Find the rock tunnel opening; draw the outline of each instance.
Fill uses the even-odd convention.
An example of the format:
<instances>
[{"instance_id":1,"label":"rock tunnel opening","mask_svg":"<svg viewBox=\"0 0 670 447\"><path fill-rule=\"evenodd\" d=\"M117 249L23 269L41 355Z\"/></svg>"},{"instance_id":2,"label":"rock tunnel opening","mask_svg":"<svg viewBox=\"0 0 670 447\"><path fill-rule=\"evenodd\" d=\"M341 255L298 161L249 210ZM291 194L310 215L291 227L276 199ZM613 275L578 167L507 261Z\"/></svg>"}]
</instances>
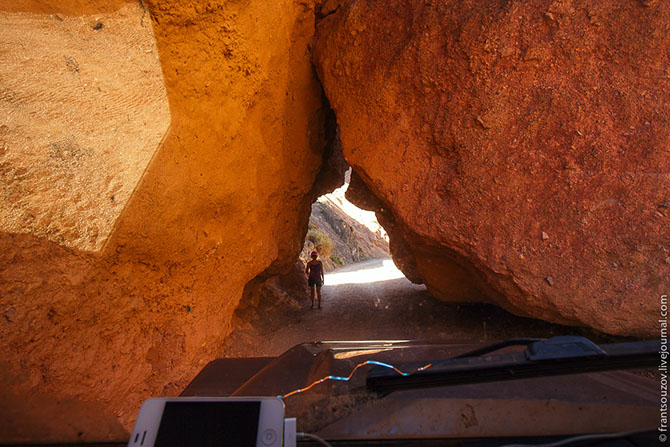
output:
<instances>
[{"instance_id":1,"label":"rock tunnel opening","mask_svg":"<svg viewBox=\"0 0 670 447\"><path fill-rule=\"evenodd\" d=\"M378 221L374 212L361 209L347 199L346 192L349 186L352 172L351 168L345 172L344 185L327 194L320 197L312 204L307 233L303 247L299 257L302 262L309 262L311 251L317 251L328 272L344 266L375 259L390 258L388 235Z\"/></svg>"},{"instance_id":2,"label":"rock tunnel opening","mask_svg":"<svg viewBox=\"0 0 670 447\"><path fill-rule=\"evenodd\" d=\"M344 164L346 170L342 170L343 162L333 163L331 159L342 157L335 129L333 149L326 154L325 166L339 164L340 170L339 187L333 187L335 173L328 171L330 190L317 197L311 205L302 246L296 258L292 269L278 274L273 272L273 266L248 283L235 315L244 322L260 309L286 305L290 301L290 307L304 306L309 297L305 268L311 257L311 253L316 252L323 265L325 276L324 292L330 287L345 284L361 284L406 278L392 260L389 243L389 235L378 220L375 212L361 208L350 201L347 196L353 173L352 168Z\"/></svg>"}]
</instances>

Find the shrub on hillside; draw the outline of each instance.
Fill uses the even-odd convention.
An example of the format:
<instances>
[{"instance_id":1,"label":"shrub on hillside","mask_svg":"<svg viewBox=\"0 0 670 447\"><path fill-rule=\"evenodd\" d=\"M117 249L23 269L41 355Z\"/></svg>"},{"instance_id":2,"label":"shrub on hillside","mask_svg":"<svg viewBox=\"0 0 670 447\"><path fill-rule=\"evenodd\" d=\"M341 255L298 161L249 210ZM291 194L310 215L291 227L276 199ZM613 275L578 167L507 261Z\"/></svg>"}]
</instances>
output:
<instances>
[{"instance_id":1,"label":"shrub on hillside","mask_svg":"<svg viewBox=\"0 0 670 447\"><path fill-rule=\"evenodd\" d=\"M333 249L334 245L331 239L324 233L319 230L315 229L310 229L307 234L306 239L313 243L316 250L320 256L325 257L329 257Z\"/></svg>"}]
</instances>

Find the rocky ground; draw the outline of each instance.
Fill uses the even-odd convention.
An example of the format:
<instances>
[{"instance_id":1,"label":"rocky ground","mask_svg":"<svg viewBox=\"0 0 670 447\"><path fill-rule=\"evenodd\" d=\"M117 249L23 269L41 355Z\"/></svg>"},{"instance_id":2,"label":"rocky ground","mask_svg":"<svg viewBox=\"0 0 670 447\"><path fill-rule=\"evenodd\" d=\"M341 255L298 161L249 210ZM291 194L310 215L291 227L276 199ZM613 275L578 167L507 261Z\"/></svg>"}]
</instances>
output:
<instances>
[{"instance_id":1,"label":"rocky ground","mask_svg":"<svg viewBox=\"0 0 670 447\"><path fill-rule=\"evenodd\" d=\"M351 265L327 273L323 290L322 309L310 309L309 296L286 295L276 301L260 303L259 307L238 312L235 330L219 353L221 357L276 356L297 344L310 341L378 339L464 340L473 341L497 340L515 337L547 337L570 334L586 336L596 341L605 342L614 338L588 329L557 325L533 319L518 317L492 305L480 304L462 305L440 301L429 295L424 286L412 284L394 267L390 259L379 259Z\"/></svg>"}]
</instances>

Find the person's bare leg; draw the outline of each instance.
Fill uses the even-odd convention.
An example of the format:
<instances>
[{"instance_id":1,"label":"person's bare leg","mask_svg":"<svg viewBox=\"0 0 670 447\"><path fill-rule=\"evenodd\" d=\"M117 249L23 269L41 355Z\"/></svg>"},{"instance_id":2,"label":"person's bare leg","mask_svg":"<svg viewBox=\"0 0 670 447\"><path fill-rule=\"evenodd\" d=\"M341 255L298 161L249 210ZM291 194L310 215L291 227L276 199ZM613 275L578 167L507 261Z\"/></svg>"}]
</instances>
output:
<instances>
[{"instance_id":1,"label":"person's bare leg","mask_svg":"<svg viewBox=\"0 0 670 447\"><path fill-rule=\"evenodd\" d=\"M321 308L321 287L317 286L315 287L318 301L318 308Z\"/></svg>"},{"instance_id":2,"label":"person's bare leg","mask_svg":"<svg viewBox=\"0 0 670 447\"><path fill-rule=\"evenodd\" d=\"M310 308L312 308L314 307L315 291L316 286L311 286L310 288L311 306Z\"/></svg>"}]
</instances>

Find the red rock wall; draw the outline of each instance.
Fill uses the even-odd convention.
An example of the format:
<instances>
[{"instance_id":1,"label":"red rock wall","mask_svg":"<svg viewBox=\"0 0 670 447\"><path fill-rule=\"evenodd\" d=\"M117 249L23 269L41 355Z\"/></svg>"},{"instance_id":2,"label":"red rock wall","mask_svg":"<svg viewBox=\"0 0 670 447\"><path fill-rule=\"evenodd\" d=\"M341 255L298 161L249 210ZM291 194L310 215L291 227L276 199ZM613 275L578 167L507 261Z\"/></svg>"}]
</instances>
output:
<instances>
[{"instance_id":1,"label":"red rock wall","mask_svg":"<svg viewBox=\"0 0 670 447\"><path fill-rule=\"evenodd\" d=\"M327 95L337 116L345 158L379 202L377 210L391 237L391 249L411 278L423 280L435 296L453 301L493 301L515 313L567 324L587 325L612 334L655 336L660 296L670 291L670 20L669 2L625 0L615 2L534 0L366 1L327 2L317 29L315 64ZM402 235L402 241L394 243L394 235Z\"/></svg>"},{"instance_id":2,"label":"red rock wall","mask_svg":"<svg viewBox=\"0 0 670 447\"><path fill-rule=\"evenodd\" d=\"M312 187L323 157L327 108L312 67L309 45L314 29L314 11L310 1L284 0L237 2L180 2L172 0L156 0L139 4L147 10L142 22L153 27L170 108L171 125L100 252L82 252L30 234L0 233L0 346L4 354L0 368L0 394L9 398L0 401L0 440L86 440L125 439L141 402L149 396L176 394L218 350L231 328L231 317L248 282L261 273L289 270L303 243L312 196ZM126 2L35 1L0 1L0 11L16 14L57 14L66 18L94 15L102 20L126 6ZM98 32L113 32L110 26Z\"/></svg>"}]
</instances>

